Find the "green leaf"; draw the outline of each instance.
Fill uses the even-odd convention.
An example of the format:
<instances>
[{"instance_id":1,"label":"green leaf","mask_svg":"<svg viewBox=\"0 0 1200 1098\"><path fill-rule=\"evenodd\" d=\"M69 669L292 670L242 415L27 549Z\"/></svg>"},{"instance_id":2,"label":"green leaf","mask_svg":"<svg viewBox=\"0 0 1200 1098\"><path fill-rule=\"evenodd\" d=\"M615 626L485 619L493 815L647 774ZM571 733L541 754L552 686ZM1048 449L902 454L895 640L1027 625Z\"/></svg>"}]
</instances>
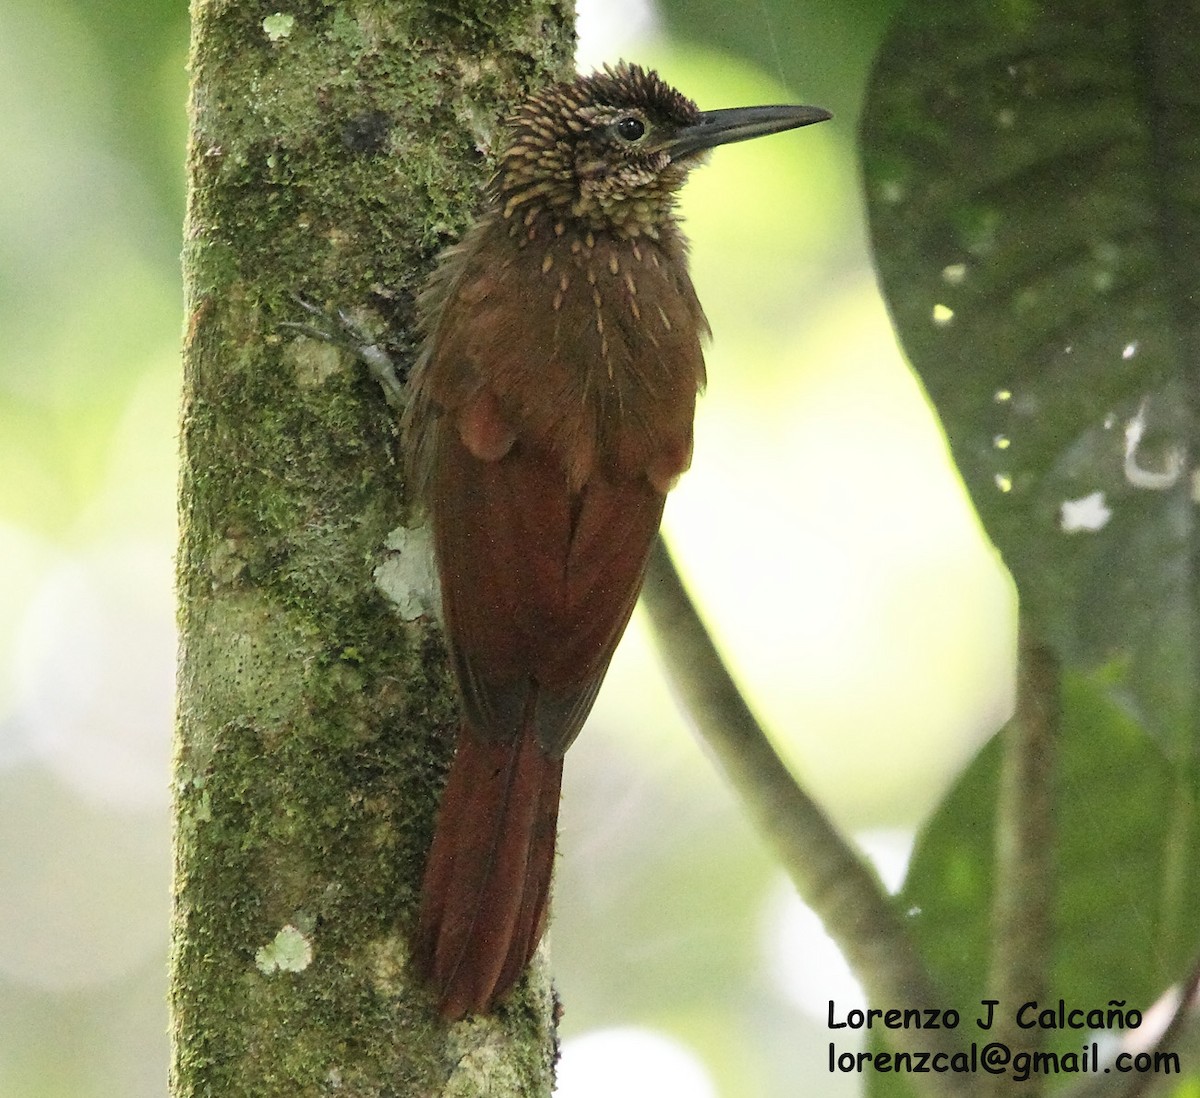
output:
<instances>
[{"instance_id":1,"label":"green leaf","mask_svg":"<svg viewBox=\"0 0 1200 1098\"><path fill-rule=\"evenodd\" d=\"M1161 810L1175 795L1176 773L1160 749L1111 698L1104 676L1071 676L1065 686L1057 813L1058 894L1054 922L1056 944L1049 1007L1064 999L1068 1008L1107 1008L1110 1000L1123 1000L1125 1009L1146 1010L1188 957L1186 944L1200 932L1200 890L1195 873L1179 876L1167 870L1169 861L1195 847L1197 823L1193 815L1189 834L1177 834L1175 821ZM1000 743L996 739L974 762L922 834L898 903L909 913L912 931L946 997L940 1008L955 1007L963 1018L957 1033L965 1043L990 1039L976 1024L982 1000L995 997L988 982L994 854L994 823ZM1050 1051L1078 1051L1088 1031L1065 1029L1044 1034ZM874 1076L871 1095L911 1094L896 1076ZM1016 1012L1022 1003L1001 1003L995 1011ZM1184 881L1179 893L1163 882Z\"/></svg>"},{"instance_id":2,"label":"green leaf","mask_svg":"<svg viewBox=\"0 0 1200 1098\"><path fill-rule=\"evenodd\" d=\"M1200 5L1194 0L1159 8L1127 0L969 0L908 5L890 33L873 73L862 129L866 187L880 280L905 348L941 417L951 450L979 514L1017 582L1025 622L1071 666L1087 668L1117 660L1126 670L1120 686L1143 726L1163 738L1176 758L1190 758L1195 738L1197 695L1196 480L1186 455L1197 453L1197 404L1200 397Z\"/></svg>"},{"instance_id":3,"label":"green leaf","mask_svg":"<svg viewBox=\"0 0 1200 1098\"><path fill-rule=\"evenodd\" d=\"M862 123L865 182L878 272L899 336L941 419L954 460L981 518L1017 582L1024 634L1053 650L1063 669L1063 695L1038 701L1061 709L1055 800L1057 870L1053 951L1046 983L1055 998L1087 1010L1115 999L1144 1010L1183 969L1200 934L1198 717L1200 696L1196 453L1200 392L1200 0L1156 6L1125 0L936 0L906 5L876 61ZM950 1004L964 1011L990 997L998 745L992 744L966 774L923 834L901 900ZM1079 1033L1049 1033L1049 1048L1077 1048ZM871 1093L903 1094L903 1080L876 1078Z\"/></svg>"}]
</instances>

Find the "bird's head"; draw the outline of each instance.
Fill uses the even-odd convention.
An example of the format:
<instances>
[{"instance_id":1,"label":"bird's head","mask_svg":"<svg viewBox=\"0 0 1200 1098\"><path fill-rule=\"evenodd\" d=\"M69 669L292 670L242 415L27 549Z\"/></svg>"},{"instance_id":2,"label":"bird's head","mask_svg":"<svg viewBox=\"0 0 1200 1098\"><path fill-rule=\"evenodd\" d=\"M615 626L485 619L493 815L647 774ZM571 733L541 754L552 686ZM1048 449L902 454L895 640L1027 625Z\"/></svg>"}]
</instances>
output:
<instances>
[{"instance_id":1,"label":"bird's head","mask_svg":"<svg viewBox=\"0 0 1200 1098\"><path fill-rule=\"evenodd\" d=\"M664 222L671 220L676 196L688 173L714 146L823 121L831 116L821 108L793 106L757 107L706 112L651 71L623 62L590 75L553 85L529 98L514 119L510 143L502 155L497 178L497 191L501 215L514 221L545 210L553 218L628 236L657 235Z\"/></svg>"}]
</instances>

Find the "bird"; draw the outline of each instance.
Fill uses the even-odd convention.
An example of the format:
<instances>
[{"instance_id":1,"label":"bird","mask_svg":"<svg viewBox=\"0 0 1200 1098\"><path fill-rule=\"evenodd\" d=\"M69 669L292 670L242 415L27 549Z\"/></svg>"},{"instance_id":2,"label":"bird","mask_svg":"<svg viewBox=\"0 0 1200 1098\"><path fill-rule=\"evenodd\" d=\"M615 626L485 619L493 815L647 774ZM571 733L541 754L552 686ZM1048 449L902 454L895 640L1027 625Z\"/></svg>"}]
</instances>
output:
<instances>
[{"instance_id":1,"label":"bird","mask_svg":"<svg viewBox=\"0 0 1200 1098\"><path fill-rule=\"evenodd\" d=\"M675 202L688 175L714 147L828 120L830 112L812 106L765 106L704 112L652 70L623 62L536 90L513 116L483 211L460 240L442 253L416 305L422 346L413 369L402 427L409 482L430 519L442 598L442 622L462 715L423 876L412 953L446 1022L493 1011L520 979L544 932L554 863L563 758L587 717L637 599L667 494L692 461L694 405L706 381L702 345L711 332L692 283Z\"/></svg>"}]
</instances>

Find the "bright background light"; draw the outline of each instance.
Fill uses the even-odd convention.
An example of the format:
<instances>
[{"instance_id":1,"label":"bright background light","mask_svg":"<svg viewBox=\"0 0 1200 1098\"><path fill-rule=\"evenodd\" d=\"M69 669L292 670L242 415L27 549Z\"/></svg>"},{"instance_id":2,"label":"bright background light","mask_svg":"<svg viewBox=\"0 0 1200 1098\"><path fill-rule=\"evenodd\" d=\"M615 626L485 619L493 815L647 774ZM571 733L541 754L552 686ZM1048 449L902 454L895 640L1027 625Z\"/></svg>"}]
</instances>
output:
<instances>
[{"instance_id":1,"label":"bright background light","mask_svg":"<svg viewBox=\"0 0 1200 1098\"><path fill-rule=\"evenodd\" d=\"M717 1091L699 1056L676 1040L644 1029L625 1027L597 1031L565 1041L557 1071L556 1098L611 1098L614 1094L627 1098L659 1098L668 1094L675 1098L717 1098Z\"/></svg>"}]
</instances>

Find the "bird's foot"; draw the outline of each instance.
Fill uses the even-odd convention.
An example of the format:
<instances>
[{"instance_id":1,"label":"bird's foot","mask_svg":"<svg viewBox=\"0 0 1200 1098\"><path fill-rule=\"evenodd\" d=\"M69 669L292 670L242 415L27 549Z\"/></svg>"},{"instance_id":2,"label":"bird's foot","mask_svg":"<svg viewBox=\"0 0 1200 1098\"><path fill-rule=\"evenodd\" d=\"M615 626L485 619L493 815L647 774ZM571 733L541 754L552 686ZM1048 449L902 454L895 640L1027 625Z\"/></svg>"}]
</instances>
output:
<instances>
[{"instance_id":1,"label":"bird's foot","mask_svg":"<svg viewBox=\"0 0 1200 1098\"><path fill-rule=\"evenodd\" d=\"M405 386L393 357L378 340L374 338L345 310L339 307L332 314L294 293L292 298L314 319L309 322L284 322L279 326L351 352L366 365L371 375L380 386L389 405L398 411L403 410L407 402Z\"/></svg>"}]
</instances>

